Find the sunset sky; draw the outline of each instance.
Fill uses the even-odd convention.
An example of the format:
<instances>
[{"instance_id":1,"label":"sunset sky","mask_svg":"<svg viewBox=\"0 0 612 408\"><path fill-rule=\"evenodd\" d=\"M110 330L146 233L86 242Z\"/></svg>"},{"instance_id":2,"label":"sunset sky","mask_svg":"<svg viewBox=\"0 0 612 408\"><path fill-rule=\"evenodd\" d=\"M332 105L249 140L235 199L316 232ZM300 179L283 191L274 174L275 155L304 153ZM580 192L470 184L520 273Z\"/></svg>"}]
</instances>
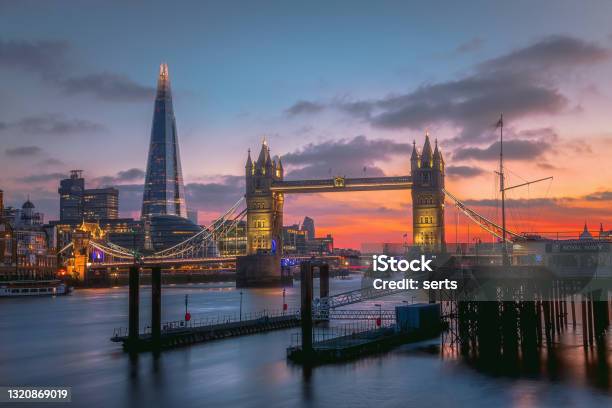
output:
<instances>
[{"instance_id":1,"label":"sunset sky","mask_svg":"<svg viewBox=\"0 0 612 408\"><path fill-rule=\"evenodd\" d=\"M412 140L422 147L426 128L441 146L447 166L447 189L484 215L497 218L495 176L499 150L494 124L504 112L508 185L553 175L554 180L509 192L509 228L518 231L577 231L587 222L591 229L612 228L612 1L431 2L419 4L392 1L300 2L276 1L160 2L0 1L0 187L5 193L5 205L21 205L28 195L47 220L58 218L58 182L71 169L83 169L88 187L114 185L120 189L121 214L138 218L153 109L153 94L160 62L168 62L189 208L198 209L201 223L206 223L244 194L243 175L248 147L258 153L263 135L269 140L272 155L281 155L288 179L364 175L408 175ZM332 233L339 247L359 247L362 242L401 242L403 233L411 233L410 191L290 196L285 201L285 224L299 223L306 214L316 220L317 234ZM455 241L455 209L447 203L447 242ZM467 239L467 219L459 216L459 239ZM471 236L488 237L471 224Z\"/></svg>"}]
</instances>

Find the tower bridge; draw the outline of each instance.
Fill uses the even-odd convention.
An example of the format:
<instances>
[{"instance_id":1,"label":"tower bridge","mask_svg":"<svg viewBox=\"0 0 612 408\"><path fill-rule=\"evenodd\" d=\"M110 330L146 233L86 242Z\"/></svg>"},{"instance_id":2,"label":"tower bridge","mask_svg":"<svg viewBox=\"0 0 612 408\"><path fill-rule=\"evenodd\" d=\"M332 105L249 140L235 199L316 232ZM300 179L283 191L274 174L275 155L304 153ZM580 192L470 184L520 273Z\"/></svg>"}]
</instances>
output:
<instances>
[{"instance_id":1,"label":"tower bridge","mask_svg":"<svg viewBox=\"0 0 612 408\"><path fill-rule=\"evenodd\" d=\"M445 174L443 156L436 142L433 152L428 133L420 154L414 142L410 161L411 175L392 177L351 178L340 177L318 180L284 180L284 170L281 159L272 159L268 144L263 141L257 160L253 161L249 150L245 167L247 218L247 255L237 259L237 286L263 286L283 284L284 279L280 264L280 259L282 252L282 238L284 195L291 194L397 190L412 190L413 228L413 242L429 252L445 252L444 219L444 202L445 198L444 183Z\"/></svg>"}]
</instances>

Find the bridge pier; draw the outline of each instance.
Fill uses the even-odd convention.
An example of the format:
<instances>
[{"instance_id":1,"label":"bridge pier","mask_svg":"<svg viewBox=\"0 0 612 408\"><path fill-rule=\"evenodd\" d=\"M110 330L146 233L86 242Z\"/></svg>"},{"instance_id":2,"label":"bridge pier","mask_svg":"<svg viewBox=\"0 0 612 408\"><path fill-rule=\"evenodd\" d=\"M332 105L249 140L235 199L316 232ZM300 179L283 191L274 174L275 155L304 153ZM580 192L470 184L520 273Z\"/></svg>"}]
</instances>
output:
<instances>
[{"instance_id":1,"label":"bridge pier","mask_svg":"<svg viewBox=\"0 0 612 408\"><path fill-rule=\"evenodd\" d=\"M245 287L274 287L291 286L293 281L292 277L283 275L281 269L281 255L277 253L273 254L269 253L258 253L254 254L238 257L236 263L236 287L240 288Z\"/></svg>"},{"instance_id":2,"label":"bridge pier","mask_svg":"<svg viewBox=\"0 0 612 408\"><path fill-rule=\"evenodd\" d=\"M134 265L129 267L129 307L128 330L128 337L130 341L134 342L138 341L139 335L139 269L137 265Z\"/></svg>"},{"instance_id":3,"label":"bridge pier","mask_svg":"<svg viewBox=\"0 0 612 408\"><path fill-rule=\"evenodd\" d=\"M158 345L161 338L161 266L153 266L151 272L151 277L152 299L151 303L152 307L151 314L151 332L154 345Z\"/></svg>"},{"instance_id":4,"label":"bridge pier","mask_svg":"<svg viewBox=\"0 0 612 408\"><path fill-rule=\"evenodd\" d=\"M313 349L312 342L313 331L312 312L313 282L313 271L311 262L305 261L300 264L301 306L301 325L302 347L302 354L307 355L312 354Z\"/></svg>"},{"instance_id":5,"label":"bridge pier","mask_svg":"<svg viewBox=\"0 0 612 408\"><path fill-rule=\"evenodd\" d=\"M326 263L322 263L324 264L319 265L320 287L320 299L329 297L329 265Z\"/></svg>"}]
</instances>

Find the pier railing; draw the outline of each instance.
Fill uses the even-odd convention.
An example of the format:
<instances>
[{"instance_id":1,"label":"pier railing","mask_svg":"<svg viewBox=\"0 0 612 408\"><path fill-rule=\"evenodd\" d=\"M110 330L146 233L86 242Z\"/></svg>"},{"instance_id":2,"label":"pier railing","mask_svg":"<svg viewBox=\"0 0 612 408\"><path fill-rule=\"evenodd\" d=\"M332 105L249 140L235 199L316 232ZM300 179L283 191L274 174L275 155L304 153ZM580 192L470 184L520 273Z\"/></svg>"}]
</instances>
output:
<instances>
[{"instance_id":1,"label":"pier railing","mask_svg":"<svg viewBox=\"0 0 612 408\"><path fill-rule=\"evenodd\" d=\"M267 309L257 312L237 313L212 316L205 316L198 318L193 318L189 321L181 320L162 322L161 329L162 333L190 329L211 327L228 324L278 318L285 317L299 317L299 309L279 310L268 310ZM118 338L128 336L128 327L113 328L113 338ZM151 327L147 324L140 333L146 335L151 334Z\"/></svg>"},{"instance_id":2,"label":"pier railing","mask_svg":"<svg viewBox=\"0 0 612 408\"><path fill-rule=\"evenodd\" d=\"M332 343L336 346L351 342L358 338L362 338L369 333L374 333L380 330L389 329L394 325L394 321L383 320L379 326L376 321L363 321L327 328L315 328L313 332L313 347L325 347L325 343L330 344ZM301 332L292 333L291 340L291 347L300 347L302 344L302 339Z\"/></svg>"}]
</instances>

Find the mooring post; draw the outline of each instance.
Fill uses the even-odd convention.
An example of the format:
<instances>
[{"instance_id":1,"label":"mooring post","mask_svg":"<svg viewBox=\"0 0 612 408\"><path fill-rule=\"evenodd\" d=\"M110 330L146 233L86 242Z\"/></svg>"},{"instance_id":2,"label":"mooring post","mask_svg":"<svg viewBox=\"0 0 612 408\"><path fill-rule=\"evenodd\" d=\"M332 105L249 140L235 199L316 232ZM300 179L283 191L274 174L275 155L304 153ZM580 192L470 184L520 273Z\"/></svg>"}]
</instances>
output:
<instances>
[{"instance_id":1,"label":"mooring post","mask_svg":"<svg viewBox=\"0 0 612 408\"><path fill-rule=\"evenodd\" d=\"M153 341L157 343L161 337L161 266L153 266L151 271L152 299L151 303L152 307L151 312L151 330Z\"/></svg>"},{"instance_id":2,"label":"mooring post","mask_svg":"<svg viewBox=\"0 0 612 408\"><path fill-rule=\"evenodd\" d=\"M588 328L587 326L588 333L588 337L589 345L593 345L593 334L594 330L593 325L593 297L592 292L588 292L590 293L587 293L587 316Z\"/></svg>"},{"instance_id":3,"label":"mooring post","mask_svg":"<svg viewBox=\"0 0 612 408\"><path fill-rule=\"evenodd\" d=\"M581 295L581 318L582 322L583 340L583 345L586 347L588 344L588 336L587 332L588 328L587 325L587 305L585 295L583 292Z\"/></svg>"},{"instance_id":4,"label":"mooring post","mask_svg":"<svg viewBox=\"0 0 612 408\"><path fill-rule=\"evenodd\" d=\"M543 304L544 323L545 331L544 329L547 346L548 344L549 346L552 342L551 336L552 332L551 327L551 319L550 302L549 300L545 300L542 302Z\"/></svg>"},{"instance_id":5,"label":"mooring post","mask_svg":"<svg viewBox=\"0 0 612 408\"><path fill-rule=\"evenodd\" d=\"M305 261L300 264L301 280L301 324L302 346L302 351L304 354L308 354L312 353L312 336L313 332L312 327L312 307L313 285L313 275L312 266L309 261Z\"/></svg>"},{"instance_id":6,"label":"mooring post","mask_svg":"<svg viewBox=\"0 0 612 408\"><path fill-rule=\"evenodd\" d=\"M572 325L575 330L576 327L576 319L575 302L574 295L572 292L571 299L571 307L572 321Z\"/></svg>"},{"instance_id":7,"label":"mooring post","mask_svg":"<svg viewBox=\"0 0 612 408\"><path fill-rule=\"evenodd\" d=\"M139 335L139 269L137 265L134 265L129 267L129 302L128 335L129 341L134 341L138 339Z\"/></svg>"},{"instance_id":8,"label":"mooring post","mask_svg":"<svg viewBox=\"0 0 612 408\"><path fill-rule=\"evenodd\" d=\"M537 343L538 345L542 345L542 302L540 298L536 301L536 325Z\"/></svg>"},{"instance_id":9,"label":"mooring post","mask_svg":"<svg viewBox=\"0 0 612 408\"><path fill-rule=\"evenodd\" d=\"M329 265L326 263L324 263L319 266L320 284L320 299L325 298L329 296Z\"/></svg>"}]
</instances>

